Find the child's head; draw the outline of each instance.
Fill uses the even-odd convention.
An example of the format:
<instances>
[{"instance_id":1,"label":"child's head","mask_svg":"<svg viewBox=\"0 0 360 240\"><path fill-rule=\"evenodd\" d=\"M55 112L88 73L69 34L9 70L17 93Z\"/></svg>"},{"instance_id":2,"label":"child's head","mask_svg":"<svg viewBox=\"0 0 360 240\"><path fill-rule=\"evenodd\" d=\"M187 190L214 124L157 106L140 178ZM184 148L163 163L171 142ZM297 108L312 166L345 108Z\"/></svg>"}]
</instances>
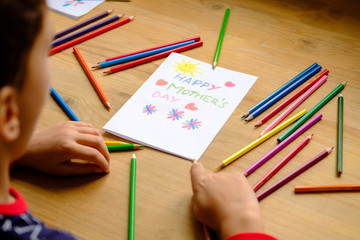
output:
<instances>
[{"instance_id":1,"label":"child's head","mask_svg":"<svg viewBox=\"0 0 360 240\"><path fill-rule=\"evenodd\" d=\"M1 55L0 66L1 70L0 97L0 151L5 151L8 156L13 159L20 156L24 152L35 125L46 96L49 91L49 79L50 73L48 55L50 43L52 39L52 30L51 25L44 0L0 0L0 37Z\"/></svg>"}]
</instances>

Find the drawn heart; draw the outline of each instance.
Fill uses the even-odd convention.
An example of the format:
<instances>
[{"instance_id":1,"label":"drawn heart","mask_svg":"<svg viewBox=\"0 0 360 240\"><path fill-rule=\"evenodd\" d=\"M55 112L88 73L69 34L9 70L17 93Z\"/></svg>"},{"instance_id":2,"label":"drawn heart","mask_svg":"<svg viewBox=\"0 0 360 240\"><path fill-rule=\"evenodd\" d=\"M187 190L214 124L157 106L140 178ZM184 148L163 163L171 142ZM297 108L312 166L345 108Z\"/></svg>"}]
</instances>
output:
<instances>
[{"instance_id":1,"label":"drawn heart","mask_svg":"<svg viewBox=\"0 0 360 240\"><path fill-rule=\"evenodd\" d=\"M156 83L157 86L164 86L168 84L168 82L162 79L159 79Z\"/></svg>"},{"instance_id":2,"label":"drawn heart","mask_svg":"<svg viewBox=\"0 0 360 240\"><path fill-rule=\"evenodd\" d=\"M195 103L190 103L186 105L185 108L186 109L193 111L199 110L198 109L195 105Z\"/></svg>"},{"instance_id":3,"label":"drawn heart","mask_svg":"<svg viewBox=\"0 0 360 240\"><path fill-rule=\"evenodd\" d=\"M236 85L230 81L229 81L225 83L225 86L228 87L235 87Z\"/></svg>"}]
</instances>

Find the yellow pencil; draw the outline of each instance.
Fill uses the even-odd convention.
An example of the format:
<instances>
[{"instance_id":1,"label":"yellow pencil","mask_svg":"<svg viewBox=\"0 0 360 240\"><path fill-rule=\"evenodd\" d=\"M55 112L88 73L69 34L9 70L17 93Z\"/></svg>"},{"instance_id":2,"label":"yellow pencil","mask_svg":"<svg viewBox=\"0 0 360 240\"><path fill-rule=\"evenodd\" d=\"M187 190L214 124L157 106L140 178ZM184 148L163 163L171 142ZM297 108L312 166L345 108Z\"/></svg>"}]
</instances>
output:
<instances>
[{"instance_id":1,"label":"yellow pencil","mask_svg":"<svg viewBox=\"0 0 360 240\"><path fill-rule=\"evenodd\" d=\"M130 144L125 142L119 141L104 141L104 142L107 146L114 145L128 144Z\"/></svg>"},{"instance_id":2,"label":"yellow pencil","mask_svg":"<svg viewBox=\"0 0 360 240\"><path fill-rule=\"evenodd\" d=\"M308 112L305 108L304 110L303 110L292 117L267 133L262 136L251 143L234 154L222 161L220 165L215 168L219 169L223 168L243 155L263 142L282 130L300 118Z\"/></svg>"}]
</instances>

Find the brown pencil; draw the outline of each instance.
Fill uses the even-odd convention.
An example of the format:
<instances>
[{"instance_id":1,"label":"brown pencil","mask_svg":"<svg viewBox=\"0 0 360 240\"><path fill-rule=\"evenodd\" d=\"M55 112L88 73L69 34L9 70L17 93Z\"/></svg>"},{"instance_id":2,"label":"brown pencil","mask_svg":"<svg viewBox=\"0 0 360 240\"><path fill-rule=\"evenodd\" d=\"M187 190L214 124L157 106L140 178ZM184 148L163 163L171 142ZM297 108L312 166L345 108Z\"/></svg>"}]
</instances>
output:
<instances>
[{"instance_id":1,"label":"brown pencil","mask_svg":"<svg viewBox=\"0 0 360 240\"><path fill-rule=\"evenodd\" d=\"M301 193L320 192L336 192L355 191L360 191L360 184L340 184L338 185L324 185L304 186L295 186L295 190L294 188L295 193Z\"/></svg>"},{"instance_id":2,"label":"brown pencil","mask_svg":"<svg viewBox=\"0 0 360 240\"><path fill-rule=\"evenodd\" d=\"M100 87L100 86L92 73L90 69L87 65L84 59L80 53L77 47L76 46L72 48L76 57L80 63L85 72L95 89L105 106L110 110L111 108L110 104L104 93Z\"/></svg>"}]
</instances>

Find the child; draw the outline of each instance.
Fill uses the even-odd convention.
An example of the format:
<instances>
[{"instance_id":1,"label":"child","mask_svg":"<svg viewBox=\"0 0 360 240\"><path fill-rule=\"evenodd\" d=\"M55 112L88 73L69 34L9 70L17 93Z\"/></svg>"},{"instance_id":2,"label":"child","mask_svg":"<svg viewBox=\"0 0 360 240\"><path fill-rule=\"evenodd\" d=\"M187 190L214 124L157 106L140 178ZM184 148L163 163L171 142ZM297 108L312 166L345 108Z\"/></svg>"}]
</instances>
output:
<instances>
[{"instance_id":1,"label":"child","mask_svg":"<svg viewBox=\"0 0 360 240\"><path fill-rule=\"evenodd\" d=\"M221 239L232 240L274 240L276 239L263 233L263 227L260 214L259 205L254 193L245 177L240 173L231 174L227 173L212 173L206 174L203 165L194 161L191 171L191 177L193 192L193 208L195 217L201 222L220 233Z\"/></svg>"},{"instance_id":2,"label":"child","mask_svg":"<svg viewBox=\"0 0 360 240\"><path fill-rule=\"evenodd\" d=\"M22 165L29 166L50 173L63 175L82 174L94 172L109 172L109 155L100 133L89 124L74 122L64 123L36 133L31 137L41 109L44 103L45 97L49 95L49 84L50 74L48 53L53 34L45 2L44 0L0 0L0 46L2 47L0 65L2 69L0 88L0 220L0 239L76 239L73 235L46 227L43 223L31 215L21 195L13 188L9 186L9 167L12 161L19 158L18 163ZM69 162L70 158L79 158L93 162L92 163L80 165ZM22 156L27 151L26 155Z\"/></svg>"}]
</instances>

